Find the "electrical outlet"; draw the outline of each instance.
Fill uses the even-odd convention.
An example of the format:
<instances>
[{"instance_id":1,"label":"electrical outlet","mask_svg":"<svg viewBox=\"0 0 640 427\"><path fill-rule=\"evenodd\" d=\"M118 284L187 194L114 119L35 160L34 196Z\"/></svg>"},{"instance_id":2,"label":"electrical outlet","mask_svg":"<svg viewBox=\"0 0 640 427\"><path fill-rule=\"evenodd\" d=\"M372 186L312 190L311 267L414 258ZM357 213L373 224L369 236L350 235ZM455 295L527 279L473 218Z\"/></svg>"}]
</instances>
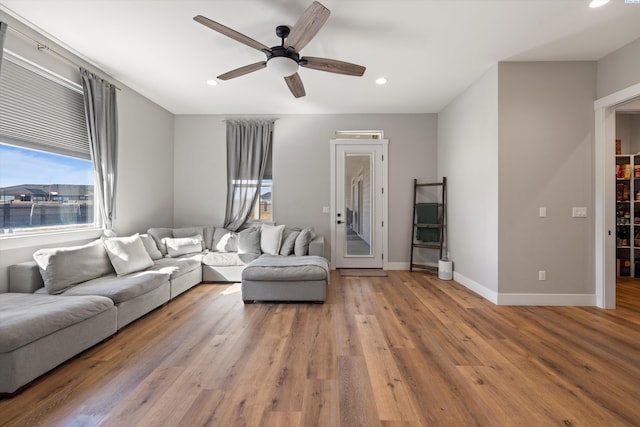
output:
<instances>
[{"instance_id":1,"label":"electrical outlet","mask_svg":"<svg viewBox=\"0 0 640 427\"><path fill-rule=\"evenodd\" d=\"M546 279L546 272L545 270L541 270L537 273L539 273L539 281L545 281Z\"/></svg>"}]
</instances>

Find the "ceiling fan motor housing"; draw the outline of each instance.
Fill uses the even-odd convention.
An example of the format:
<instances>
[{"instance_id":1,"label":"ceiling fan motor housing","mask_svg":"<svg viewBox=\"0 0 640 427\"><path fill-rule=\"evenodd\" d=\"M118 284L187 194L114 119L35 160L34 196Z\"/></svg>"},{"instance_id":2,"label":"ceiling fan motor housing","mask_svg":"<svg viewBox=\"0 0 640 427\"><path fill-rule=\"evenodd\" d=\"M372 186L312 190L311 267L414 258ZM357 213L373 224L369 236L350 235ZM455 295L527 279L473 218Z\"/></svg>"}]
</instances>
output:
<instances>
[{"instance_id":1,"label":"ceiling fan motor housing","mask_svg":"<svg viewBox=\"0 0 640 427\"><path fill-rule=\"evenodd\" d=\"M279 74L285 77L292 75L297 72L300 61L300 55L292 48L286 48L283 46L276 46L271 48L271 52L265 52L267 56L267 67L274 70Z\"/></svg>"}]
</instances>

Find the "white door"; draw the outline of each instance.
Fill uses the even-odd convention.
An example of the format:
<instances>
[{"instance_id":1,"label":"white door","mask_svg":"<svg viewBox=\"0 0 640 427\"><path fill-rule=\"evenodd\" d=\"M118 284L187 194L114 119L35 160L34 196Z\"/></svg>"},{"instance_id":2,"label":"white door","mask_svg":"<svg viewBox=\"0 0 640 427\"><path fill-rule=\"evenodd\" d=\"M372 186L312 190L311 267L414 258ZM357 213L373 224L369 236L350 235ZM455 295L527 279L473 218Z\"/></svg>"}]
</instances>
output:
<instances>
[{"instance_id":1,"label":"white door","mask_svg":"<svg viewBox=\"0 0 640 427\"><path fill-rule=\"evenodd\" d=\"M383 191L386 180L386 171L384 159L387 149L387 140L359 143L352 140L332 140L332 201L331 218L332 241L331 248L333 268L383 268L384 264L383 255L386 244L385 230L384 226L386 211L386 196Z\"/></svg>"}]
</instances>

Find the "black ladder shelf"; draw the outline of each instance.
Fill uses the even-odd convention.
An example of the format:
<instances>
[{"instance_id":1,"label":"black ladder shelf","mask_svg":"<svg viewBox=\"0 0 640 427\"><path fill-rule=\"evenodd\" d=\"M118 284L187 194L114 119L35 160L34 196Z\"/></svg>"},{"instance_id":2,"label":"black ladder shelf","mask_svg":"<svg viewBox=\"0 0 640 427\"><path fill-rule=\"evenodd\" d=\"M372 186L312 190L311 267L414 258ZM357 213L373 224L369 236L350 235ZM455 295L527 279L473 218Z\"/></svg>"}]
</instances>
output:
<instances>
[{"instance_id":1,"label":"black ladder shelf","mask_svg":"<svg viewBox=\"0 0 640 427\"><path fill-rule=\"evenodd\" d=\"M413 206L410 265L410 271L417 269L431 273L438 274L438 260L442 259L445 238L446 216L446 177L443 177L441 182L423 183L418 183L417 179L414 179ZM438 258L433 265L417 263L414 262L414 251L417 249L423 249L438 250ZM418 192L421 187L435 187L441 191L436 191L436 196L424 201L418 199Z\"/></svg>"}]
</instances>

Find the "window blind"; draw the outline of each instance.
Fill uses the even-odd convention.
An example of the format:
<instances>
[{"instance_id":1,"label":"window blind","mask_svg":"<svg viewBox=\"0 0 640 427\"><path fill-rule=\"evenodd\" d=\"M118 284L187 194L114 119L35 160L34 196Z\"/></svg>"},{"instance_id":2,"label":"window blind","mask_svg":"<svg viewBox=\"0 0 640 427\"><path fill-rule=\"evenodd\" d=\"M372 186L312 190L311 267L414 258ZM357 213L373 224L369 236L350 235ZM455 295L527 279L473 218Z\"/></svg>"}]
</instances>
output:
<instances>
[{"instance_id":1,"label":"window blind","mask_svg":"<svg viewBox=\"0 0 640 427\"><path fill-rule=\"evenodd\" d=\"M6 50L0 72L0 139L4 142L18 146L86 159L90 159L89 142L87 134L83 96L80 87L74 88L72 82L66 82L61 78L54 75L13 55L8 55Z\"/></svg>"}]
</instances>

